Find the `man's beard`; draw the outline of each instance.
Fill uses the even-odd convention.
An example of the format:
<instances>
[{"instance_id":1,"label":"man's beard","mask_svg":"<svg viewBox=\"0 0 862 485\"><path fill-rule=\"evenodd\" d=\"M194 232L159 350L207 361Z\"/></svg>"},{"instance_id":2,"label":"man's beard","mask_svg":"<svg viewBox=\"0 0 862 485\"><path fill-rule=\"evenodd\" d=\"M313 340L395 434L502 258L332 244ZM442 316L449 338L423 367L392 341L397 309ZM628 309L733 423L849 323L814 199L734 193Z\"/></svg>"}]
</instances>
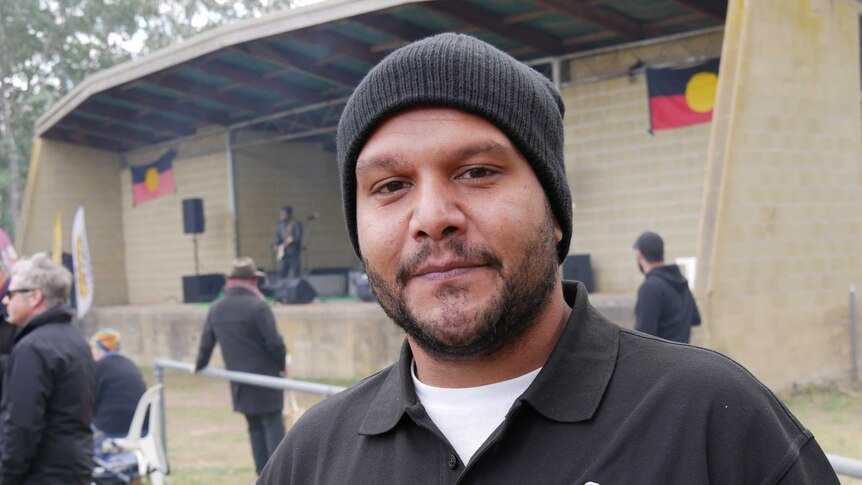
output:
<instances>
[{"instance_id":1,"label":"man's beard","mask_svg":"<svg viewBox=\"0 0 862 485\"><path fill-rule=\"evenodd\" d=\"M558 269L556 245L551 214L548 208L544 222L537 227L528 229L535 237L524 247L523 258L517 266L507 269L498 255L488 248L467 245L462 239L451 239L444 244L448 253L465 260L480 262L501 276L504 288L474 315L466 315L454 310L448 316L444 307L450 304L442 302L444 316L420 321L405 302L404 291L411 273L432 255L431 242L427 243L398 266L394 283L386 281L364 261L372 290L388 316L400 327L428 354L441 359L456 359L475 356L489 356L511 346L533 326L555 287ZM435 292L434 297L456 298L460 294L465 299L464 289L448 284ZM472 333L454 338L444 335L440 328L445 327L463 328L471 324L475 329ZM468 319L477 321L473 322L462 321Z\"/></svg>"}]
</instances>

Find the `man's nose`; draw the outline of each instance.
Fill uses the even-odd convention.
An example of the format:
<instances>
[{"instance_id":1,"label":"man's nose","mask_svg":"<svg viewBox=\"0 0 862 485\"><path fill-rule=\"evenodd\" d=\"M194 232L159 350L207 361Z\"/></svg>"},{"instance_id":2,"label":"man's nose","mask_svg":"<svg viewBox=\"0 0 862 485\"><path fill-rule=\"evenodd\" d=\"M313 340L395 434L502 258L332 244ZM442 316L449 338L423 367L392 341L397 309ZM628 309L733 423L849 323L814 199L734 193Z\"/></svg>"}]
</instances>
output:
<instances>
[{"instance_id":1,"label":"man's nose","mask_svg":"<svg viewBox=\"0 0 862 485\"><path fill-rule=\"evenodd\" d=\"M466 217L461 207L465 202L455 188L446 183L436 182L417 187L415 202L410 223L411 236L419 240L427 238L434 240L440 240L450 235L462 233L466 227Z\"/></svg>"}]
</instances>

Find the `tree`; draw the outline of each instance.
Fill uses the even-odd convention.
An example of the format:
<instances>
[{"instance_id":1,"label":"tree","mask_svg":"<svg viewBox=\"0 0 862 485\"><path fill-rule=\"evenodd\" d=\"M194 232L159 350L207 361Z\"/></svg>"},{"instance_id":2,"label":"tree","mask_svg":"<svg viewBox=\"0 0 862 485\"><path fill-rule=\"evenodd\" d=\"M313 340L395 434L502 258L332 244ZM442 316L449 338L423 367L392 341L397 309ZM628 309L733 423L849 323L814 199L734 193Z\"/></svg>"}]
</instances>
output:
<instances>
[{"instance_id":1,"label":"tree","mask_svg":"<svg viewBox=\"0 0 862 485\"><path fill-rule=\"evenodd\" d=\"M273 10L291 8L291 0L2 0L0 4L0 227L5 227L13 238L17 228L21 197L29 162L35 121L54 102L89 75L114 65L176 42L209 28L240 19L260 16Z\"/></svg>"}]
</instances>

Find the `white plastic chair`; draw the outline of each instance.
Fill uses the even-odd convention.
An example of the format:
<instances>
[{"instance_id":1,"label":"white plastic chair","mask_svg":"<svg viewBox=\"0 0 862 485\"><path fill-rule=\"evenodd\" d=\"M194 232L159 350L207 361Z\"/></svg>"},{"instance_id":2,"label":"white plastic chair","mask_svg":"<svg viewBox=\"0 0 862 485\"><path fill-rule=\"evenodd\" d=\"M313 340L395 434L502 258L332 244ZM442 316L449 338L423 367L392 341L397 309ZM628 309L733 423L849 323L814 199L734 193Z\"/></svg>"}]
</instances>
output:
<instances>
[{"instance_id":1,"label":"white plastic chair","mask_svg":"<svg viewBox=\"0 0 862 485\"><path fill-rule=\"evenodd\" d=\"M161 404L161 396L162 384L156 384L148 389L140 399L135 411L127 436L123 438L114 438L113 442L119 447L135 453L138 460L139 476L149 478L151 485L163 485L167 482L168 468L166 453L163 447L162 431L160 426L162 409ZM147 429L143 429L147 412L149 410L149 419Z\"/></svg>"}]
</instances>

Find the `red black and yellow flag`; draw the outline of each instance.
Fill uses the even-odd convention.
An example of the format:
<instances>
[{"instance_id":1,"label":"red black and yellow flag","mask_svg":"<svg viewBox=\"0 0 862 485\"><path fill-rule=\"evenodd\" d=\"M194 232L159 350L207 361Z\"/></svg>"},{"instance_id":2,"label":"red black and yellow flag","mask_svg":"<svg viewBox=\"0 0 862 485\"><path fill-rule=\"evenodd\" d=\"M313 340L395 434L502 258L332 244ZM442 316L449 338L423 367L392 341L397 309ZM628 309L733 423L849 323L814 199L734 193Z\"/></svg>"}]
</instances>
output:
<instances>
[{"instance_id":1,"label":"red black and yellow flag","mask_svg":"<svg viewBox=\"0 0 862 485\"><path fill-rule=\"evenodd\" d=\"M154 162L143 166L134 166L130 167L133 186L133 205L136 206L147 201L151 200L176 191L172 162L177 152L172 148Z\"/></svg>"},{"instance_id":2,"label":"red black and yellow flag","mask_svg":"<svg viewBox=\"0 0 862 485\"><path fill-rule=\"evenodd\" d=\"M695 66L679 68L646 69L646 75L649 99L651 131L680 127L710 121L712 117L718 77L719 59L717 58Z\"/></svg>"}]
</instances>

